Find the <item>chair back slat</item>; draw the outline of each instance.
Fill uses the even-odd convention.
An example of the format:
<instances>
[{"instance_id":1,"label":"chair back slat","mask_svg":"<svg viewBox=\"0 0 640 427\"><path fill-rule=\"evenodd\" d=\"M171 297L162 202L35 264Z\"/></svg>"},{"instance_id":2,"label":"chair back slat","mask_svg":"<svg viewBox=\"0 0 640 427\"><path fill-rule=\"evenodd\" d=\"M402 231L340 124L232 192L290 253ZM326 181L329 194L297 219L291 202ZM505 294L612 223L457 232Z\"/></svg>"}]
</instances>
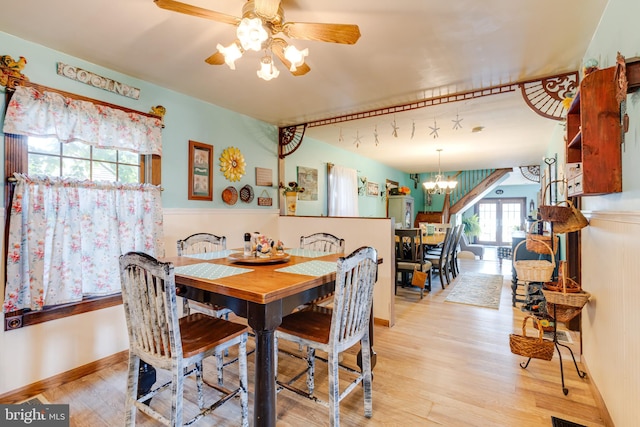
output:
<instances>
[{"instance_id":1,"label":"chair back slat","mask_svg":"<svg viewBox=\"0 0 640 427\"><path fill-rule=\"evenodd\" d=\"M143 253L137 252L130 252L120 257L123 303L129 331L130 346L143 360L167 368L171 366L172 358L182 354L182 350L176 302L175 280L173 266L169 263L162 263Z\"/></svg>"},{"instance_id":2,"label":"chair back slat","mask_svg":"<svg viewBox=\"0 0 640 427\"><path fill-rule=\"evenodd\" d=\"M324 233L320 232L307 236L301 236L300 241L300 249L307 249L317 251L342 253L345 249L345 240L329 233Z\"/></svg>"},{"instance_id":3,"label":"chair back slat","mask_svg":"<svg viewBox=\"0 0 640 427\"><path fill-rule=\"evenodd\" d=\"M329 345L341 349L345 349L353 345L360 340L363 334L368 327L372 304L373 290L377 272L377 251L370 247L362 247L347 257L341 257L337 263L336 283Z\"/></svg>"},{"instance_id":4,"label":"chair back slat","mask_svg":"<svg viewBox=\"0 0 640 427\"><path fill-rule=\"evenodd\" d=\"M209 233L196 233L186 238L177 241L177 252L178 256L189 255L218 251L226 249L226 236L219 236Z\"/></svg>"}]
</instances>

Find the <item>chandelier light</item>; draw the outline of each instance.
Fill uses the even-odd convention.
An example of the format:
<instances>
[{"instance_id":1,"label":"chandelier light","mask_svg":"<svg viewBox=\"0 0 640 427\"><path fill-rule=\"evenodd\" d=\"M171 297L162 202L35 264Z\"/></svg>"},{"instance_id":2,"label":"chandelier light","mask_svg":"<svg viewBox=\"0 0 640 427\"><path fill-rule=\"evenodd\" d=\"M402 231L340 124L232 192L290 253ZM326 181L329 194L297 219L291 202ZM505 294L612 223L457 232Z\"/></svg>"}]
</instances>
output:
<instances>
[{"instance_id":1,"label":"chandelier light","mask_svg":"<svg viewBox=\"0 0 640 427\"><path fill-rule=\"evenodd\" d=\"M423 185L425 189L428 194L444 194L442 193L450 194L457 185L457 181L453 180L449 180L446 176L442 174L441 169L440 161L441 153L442 149L437 149L438 153L438 173L435 177L435 179L424 182Z\"/></svg>"},{"instance_id":2,"label":"chandelier light","mask_svg":"<svg viewBox=\"0 0 640 427\"><path fill-rule=\"evenodd\" d=\"M230 69L235 70L235 61L241 58L244 52L251 50L258 51L262 49L266 49L266 54L261 59L260 64L260 68L257 72L257 76L265 81L269 81L278 77L279 71L275 66L272 56L272 43L279 43L279 48L282 46L283 40L279 39L272 39L261 18L243 18L240 22L237 29L237 35L238 39L226 47L220 44L217 45L217 49L224 56L224 62L228 65ZM295 46L287 45L283 51L283 56L290 64L290 71L295 72L297 68L303 65L305 60L309 53L308 49L298 50Z\"/></svg>"}]
</instances>

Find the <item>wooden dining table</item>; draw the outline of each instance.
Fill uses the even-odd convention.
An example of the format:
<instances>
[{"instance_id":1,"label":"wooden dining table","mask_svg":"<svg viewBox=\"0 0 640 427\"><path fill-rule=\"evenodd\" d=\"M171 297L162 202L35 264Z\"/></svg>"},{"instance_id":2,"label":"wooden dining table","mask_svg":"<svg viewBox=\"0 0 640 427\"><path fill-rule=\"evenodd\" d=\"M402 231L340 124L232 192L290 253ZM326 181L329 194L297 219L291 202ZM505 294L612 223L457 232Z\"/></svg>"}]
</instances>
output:
<instances>
[{"instance_id":1,"label":"wooden dining table","mask_svg":"<svg viewBox=\"0 0 640 427\"><path fill-rule=\"evenodd\" d=\"M235 259L231 257L244 258L239 251L220 251L219 257L208 259L217 253L164 258L175 265L176 290L179 296L198 301L228 307L237 315L247 319L255 334L255 389L253 418L255 426L276 426L276 396L274 348L274 334L282 319L296 308L334 290L336 274L336 261L342 254L336 253L328 254L299 249L286 250L287 259L271 262L267 260Z\"/></svg>"}]
</instances>

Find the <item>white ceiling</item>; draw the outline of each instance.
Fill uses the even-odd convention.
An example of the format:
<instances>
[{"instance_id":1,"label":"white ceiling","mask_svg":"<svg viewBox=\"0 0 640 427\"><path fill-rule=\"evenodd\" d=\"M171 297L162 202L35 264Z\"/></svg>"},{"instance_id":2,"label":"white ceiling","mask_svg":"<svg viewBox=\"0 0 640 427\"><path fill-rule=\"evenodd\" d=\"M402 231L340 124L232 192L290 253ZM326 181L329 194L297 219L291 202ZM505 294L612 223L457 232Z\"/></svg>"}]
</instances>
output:
<instances>
[{"instance_id":1,"label":"white ceiling","mask_svg":"<svg viewBox=\"0 0 640 427\"><path fill-rule=\"evenodd\" d=\"M307 62L312 71L296 78L280 65L281 76L269 82L256 78L260 53L249 53L235 63L237 70L205 64L204 59L216 52L217 42L227 46L236 36L231 25L160 9L150 0L32 0L4 1L4 11L0 16L0 30L100 65L279 126L296 124L412 102L419 99L524 81L577 70L605 6L607 0L547 0L525 1L501 0L392 0L282 0L286 21L358 24L362 37L353 45L289 39L290 44L310 50ZM437 170L438 158L436 149L442 148L442 171L448 171L539 164L550 136L560 122L542 118L527 107L518 91L390 115L307 129L307 135L411 173ZM244 0L183 0L188 3L239 17ZM391 135L394 120L398 128L398 138ZM461 120L459 129L453 129L455 119ZM481 132L471 132L477 126L485 127ZM431 132L438 127L438 138Z\"/></svg>"}]
</instances>

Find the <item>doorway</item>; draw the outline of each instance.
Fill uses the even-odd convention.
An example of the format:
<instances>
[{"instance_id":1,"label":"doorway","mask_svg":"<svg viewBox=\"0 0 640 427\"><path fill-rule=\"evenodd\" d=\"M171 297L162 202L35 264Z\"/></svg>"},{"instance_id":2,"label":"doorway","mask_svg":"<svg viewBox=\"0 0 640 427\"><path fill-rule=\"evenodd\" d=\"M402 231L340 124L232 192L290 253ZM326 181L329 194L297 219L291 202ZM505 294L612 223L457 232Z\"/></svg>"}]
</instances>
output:
<instances>
[{"instance_id":1,"label":"doorway","mask_svg":"<svg viewBox=\"0 0 640 427\"><path fill-rule=\"evenodd\" d=\"M479 218L481 232L477 239L477 243L486 245L505 246L511 245L513 231L521 230L524 224L525 214L526 198L497 198L495 199L483 199L475 205L475 212Z\"/></svg>"}]
</instances>

